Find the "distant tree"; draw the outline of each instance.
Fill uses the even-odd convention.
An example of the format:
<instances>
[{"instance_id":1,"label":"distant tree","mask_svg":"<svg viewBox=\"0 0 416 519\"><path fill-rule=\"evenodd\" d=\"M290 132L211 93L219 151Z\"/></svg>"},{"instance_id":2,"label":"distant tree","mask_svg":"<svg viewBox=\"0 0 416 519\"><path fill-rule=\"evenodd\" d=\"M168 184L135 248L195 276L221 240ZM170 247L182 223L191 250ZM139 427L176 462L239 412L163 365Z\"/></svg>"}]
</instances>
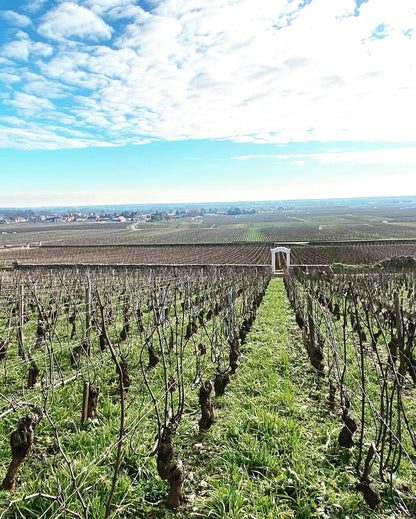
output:
<instances>
[{"instance_id":1,"label":"distant tree","mask_svg":"<svg viewBox=\"0 0 416 519\"><path fill-rule=\"evenodd\" d=\"M231 207L227 212L228 215L240 215L242 212L240 208L238 207Z\"/></svg>"},{"instance_id":2,"label":"distant tree","mask_svg":"<svg viewBox=\"0 0 416 519\"><path fill-rule=\"evenodd\" d=\"M162 215L160 211L155 211L151 213L150 217L150 221L154 222L156 221L160 221L162 219Z\"/></svg>"},{"instance_id":3,"label":"distant tree","mask_svg":"<svg viewBox=\"0 0 416 519\"><path fill-rule=\"evenodd\" d=\"M29 209L9 209L4 211L4 215L9 218L16 217L20 217L29 218L35 215L34 211Z\"/></svg>"},{"instance_id":4,"label":"distant tree","mask_svg":"<svg viewBox=\"0 0 416 519\"><path fill-rule=\"evenodd\" d=\"M166 220L170 220L170 217L168 213L164 211L165 212L157 211L159 210L152 212L150 215L150 221L154 222L159 221Z\"/></svg>"},{"instance_id":5,"label":"distant tree","mask_svg":"<svg viewBox=\"0 0 416 519\"><path fill-rule=\"evenodd\" d=\"M125 210L121 212L120 215L125 217L127 219L133 219L134 217L138 212L136 211L129 211Z\"/></svg>"},{"instance_id":6,"label":"distant tree","mask_svg":"<svg viewBox=\"0 0 416 519\"><path fill-rule=\"evenodd\" d=\"M200 210L198 209L192 209L188 210L187 213L186 213L188 217L193 217L200 216Z\"/></svg>"}]
</instances>

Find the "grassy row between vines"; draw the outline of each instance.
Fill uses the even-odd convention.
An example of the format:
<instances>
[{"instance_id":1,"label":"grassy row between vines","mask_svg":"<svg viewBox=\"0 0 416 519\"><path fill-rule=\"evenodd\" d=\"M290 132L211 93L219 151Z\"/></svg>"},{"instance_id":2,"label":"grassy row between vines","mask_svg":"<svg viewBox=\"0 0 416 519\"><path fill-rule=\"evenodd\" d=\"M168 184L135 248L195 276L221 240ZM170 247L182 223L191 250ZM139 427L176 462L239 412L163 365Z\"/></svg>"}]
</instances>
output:
<instances>
[{"instance_id":1,"label":"grassy row between vines","mask_svg":"<svg viewBox=\"0 0 416 519\"><path fill-rule=\"evenodd\" d=\"M216 400L217 421L208 433L201 437L189 437L181 454L188 473L186 489L188 502L178 514L149 512L146 518L173 517L250 519L281 518L355 518L398 517L389 508L389 501L386 495L384 510L376 515L366 505L361 494L356 491L357 478L353 465L354 449L340 448L337 439L341 426L339 416L329 413L323 381L310 366L281 281L272 280L244 349L238 374L232 380L224 396Z\"/></svg>"}]
</instances>

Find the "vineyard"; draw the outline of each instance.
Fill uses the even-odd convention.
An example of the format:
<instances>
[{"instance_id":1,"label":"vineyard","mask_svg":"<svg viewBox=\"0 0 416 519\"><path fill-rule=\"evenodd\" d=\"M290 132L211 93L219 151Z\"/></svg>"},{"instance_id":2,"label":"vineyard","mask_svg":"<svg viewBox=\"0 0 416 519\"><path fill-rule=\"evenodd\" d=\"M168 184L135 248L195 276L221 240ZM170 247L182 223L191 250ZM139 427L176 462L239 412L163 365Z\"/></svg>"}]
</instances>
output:
<instances>
[{"instance_id":1,"label":"vineyard","mask_svg":"<svg viewBox=\"0 0 416 519\"><path fill-rule=\"evenodd\" d=\"M213 264L220 265L224 264L251 265L270 265L270 247L258 245L214 245L212 246L193 246L133 247L129 246L123 247L44 247L38 248L0 249L0 265L10 265L15 261L32 264L47 264L54 263L58 264L87 263L118 264L150 264L169 265L190 264L201 265Z\"/></svg>"},{"instance_id":2,"label":"vineyard","mask_svg":"<svg viewBox=\"0 0 416 519\"><path fill-rule=\"evenodd\" d=\"M268 267L198 267L120 268L34 268L1 273L0 365L2 372L0 426L4 439L0 456L1 490L0 517L144 517L145 504L166 493L159 507L175 509L185 505L184 485L189 461L182 458L185 444L199 430L200 436L210 432L218 413L215 407L242 369L240 355L270 279ZM302 345L294 345L294 367L308 357L310 374L291 372L291 378L299 379L297 391L302 394L306 378L311 378L319 405L326 409L327 435L316 438L313 452L325 467L315 476L321 478L331 465L339 466L336 477L341 478L342 466L362 496L368 510L378 515L383 508L388 514L381 517L414 517L416 510L415 486L416 450L416 411L415 304L416 274L334 275L333 280L286 273L284 281ZM252 419L260 428L277 427L268 422L282 421L281 427L291 427L281 406L272 412L257 407ZM255 451L247 473L274 470L292 480L293 468L273 467L282 454L275 453L266 467L254 459L263 452ZM287 490L273 506L293 509L291 483L286 483ZM281 433L269 438L271 454L274 442L281 453ZM307 401L301 406L304 422L313 409ZM261 360L274 365L278 350ZM262 395L255 387L244 387L246 394ZM281 370L287 361L284 353L275 369ZM328 502L324 508L336 510L336 502ZM285 462L296 466L293 453ZM271 386L265 400L270 398L276 386ZM260 342L267 340L260 330ZM196 442L196 454L203 444Z\"/></svg>"},{"instance_id":3,"label":"vineyard","mask_svg":"<svg viewBox=\"0 0 416 519\"><path fill-rule=\"evenodd\" d=\"M25 264L89 264L156 265L271 265L270 249L274 244L254 243L197 245L121 246L48 246L25 248L10 248L0 249L0 266L9 266L16 261ZM364 242L313 244L289 244L291 251L291 264L296 265L330 265L334 263L359 264L371 264L387 258L416 255L416 242ZM277 254L277 265L280 269L287 263L283 254Z\"/></svg>"},{"instance_id":4,"label":"vineyard","mask_svg":"<svg viewBox=\"0 0 416 519\"><path fill-rule=\"evenodd\" d=\"M237 484L238 492L224 480L226 497L219 495L217 517L274 517L277 512L289 517L416 517L416 336L416 273L410 268L396 273L373 269L365 275L349 273L308 275L298 268L284 274L285 295L278 304L292 306L278 319L295 327L288 335L292 351L289 371L288 353L271 346L263 358L263 343L275 339L275 334L259 328L257 347L249 346L261 367L251 386L242 386L239 406L248 406L253 398L265 398L264 408L256 407L248 422L241 417L218 439L223 400L244 371L250 377L244 350L270 280L270 246L254 242L250 244L127 246L49 246L0 249L0 364L2 380L0 395L0 431L6 440L0 448L0 518L30 517L43 518L176 517L176 511L190 517L204 517L217 507L201 500L193 513L188 512L195 495L186 495L195 471L190 462L201 465L202 480L193 487L204 497L205 443L216 437L210 453L226 446L218 460L225 460L237 438L249 440L255 448L242 445ZM372 263L397 256L414 257L416 246L413 242L367 242L358 243L292 244L292 264ZM288 380L270 383L284 365L296 383L285 395L290 413L269 401L277 390L289 386ZM244 488L269 489L267 509L259 512L251 496L238 500ZM305 462L294 447L303 434L309 440ZM319 422L300 432L301 424L313 421L314 407L325 410ZM281 308L275 308L268 321L274 323ZM348 515L338 515L338 499ZM280 253L276 262L284 267L285 257ZM349 496L359 491L361 502Z\"/></svg>"},{"instance_id":5,"label":"vineyard","mask_svg":"<svg viewBox=\"0 0 416 519\"><path fill-rule=\"evenodd\" d=\"M11 440L1 445L0 464L3 496L15 491L17 498L1 500L0 517L94 517L140 517L140 499L152 493L159 481L166 480L168 487L167 508L176 509L183 501L184 468L175 444L183 423L189 428L196 423L202 433L210 430L215 414L212 397L222 395L239 364L240 347L245 341L270 278L269 269L258 267L213 267L201 267L115 270L110 268L3 271L0 282L0 365L2 372L0 427L2 436Z\"/></svg>"},{"instance_id":6,"label":"vineyard","mask_svg":"<svg viewBox=\"0 0 416 519\"><path fill-rule=\"evenodd\" d=\"M0 224L0 249L31 244L40 242L45 245L94 246L165 245L232 244L244 243L269 245L275 242L358 240L373 240L412 239L416 238L416 213L413 202L378 201L377 205L363 201L358 205L339 201L335 204L301 204L294 202L283 206L263 207L253 214L244 214L234 215L223 212L212 214L208 212L195 218L190 216L172 217L163 221L97 222L92 221L55 223L35 222Z\"/></svg>"},{"instance_id":7,"label":"vineyard","mask_svg":"<svg viewBox=\"0 0 416 519\"><path fill-rule=\"evenodd\" d=\"M375 263L387 258L391 258L401 256L416 256L416 243L394 243L390 244L385 242L366 242L364 243L336 244L320 245L294 246L292 252L292 264L297 265L308 264L306 265L320 264L331 265L332 263L359 264L370 264Z\"/></svg>"},{"instance_id":8,"label":"vineyard","mask_svg":"<svg viewBox=\"0 0 416 519\"><path fill-rule=\"evenodd\" d=\"M304 348L314 369L320 374L327 387L326 403L335 421L340 422L338 440L339 446L350 449L352 455L350 461L356 473L357 489L361 491L368 506L376 512L383 506L380 489L393 500L400 517L416 517L415 486L411 482L416 470L416 354L415 350L416 314L415 300L416 276L412 274L338 275L331 279L310 279L306 276L286 276L285 282L289 299L296 316L296 321L303 335Z\"/></svg>"}]
</instances>

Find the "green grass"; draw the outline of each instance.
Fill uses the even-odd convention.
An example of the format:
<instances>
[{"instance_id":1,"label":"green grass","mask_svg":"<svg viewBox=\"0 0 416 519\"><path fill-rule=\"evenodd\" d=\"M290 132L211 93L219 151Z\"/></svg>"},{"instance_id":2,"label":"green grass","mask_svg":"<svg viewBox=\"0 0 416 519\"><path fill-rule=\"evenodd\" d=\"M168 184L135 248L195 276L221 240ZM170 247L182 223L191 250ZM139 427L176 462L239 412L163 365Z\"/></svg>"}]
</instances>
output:
<instances>
[{"instance_id":1,"label":"green grass","mask_svg":"<svg viewBox=\"0 0 416 519\"><path fill-rule=\"evenodd\" d=\"M210 454L202 459L189 460L193 476L191 488L192 501L178 516L246 519L287 518L365 518L376 517L365 505L361 495L354 490L357 480L351 460L351 451L338 447L337 438L341 426L338 417L329 413L325 403L325 388L322 381L309 366L281 281L273 280L244 349L244 357L237 373L228 387L226 394L217 401L217 422L201 440L204 451ZM202 481L208 484L201 489L196 482Z\"/></svg>"}]
</instances>

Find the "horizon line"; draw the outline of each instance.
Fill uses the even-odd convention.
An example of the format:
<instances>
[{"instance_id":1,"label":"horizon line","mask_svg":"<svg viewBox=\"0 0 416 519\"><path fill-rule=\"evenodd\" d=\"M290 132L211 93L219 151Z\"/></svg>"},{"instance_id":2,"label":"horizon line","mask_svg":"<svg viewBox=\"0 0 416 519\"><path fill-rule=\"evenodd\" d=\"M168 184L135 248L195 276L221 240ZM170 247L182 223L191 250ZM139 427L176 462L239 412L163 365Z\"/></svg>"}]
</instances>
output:
<instances>
[{"instance_id":1,"label":"horizon line","mask_svg":"<svg viewBox=\"0 0 416 519\"><path fill-rule=\"evenodd\" d=\"M44 205L0 206L0 210L29 209L39 209L80 208L107 207L130 206L199 206L208 205L212 206L218 204L224 205L229 204L235 205L240 204L248 204L252 203L257 205L287 202L328 201L356 200L373 199L407 199L416 198L416 195L386 195L347 197L297 198L293 198L261 200L240 200L236 201L224 200L219 201L177 202L144 202L133 203L135 202L95 203L88 204L82 203L73 203L58 205Z\"/></svg>"}]
</instances>

